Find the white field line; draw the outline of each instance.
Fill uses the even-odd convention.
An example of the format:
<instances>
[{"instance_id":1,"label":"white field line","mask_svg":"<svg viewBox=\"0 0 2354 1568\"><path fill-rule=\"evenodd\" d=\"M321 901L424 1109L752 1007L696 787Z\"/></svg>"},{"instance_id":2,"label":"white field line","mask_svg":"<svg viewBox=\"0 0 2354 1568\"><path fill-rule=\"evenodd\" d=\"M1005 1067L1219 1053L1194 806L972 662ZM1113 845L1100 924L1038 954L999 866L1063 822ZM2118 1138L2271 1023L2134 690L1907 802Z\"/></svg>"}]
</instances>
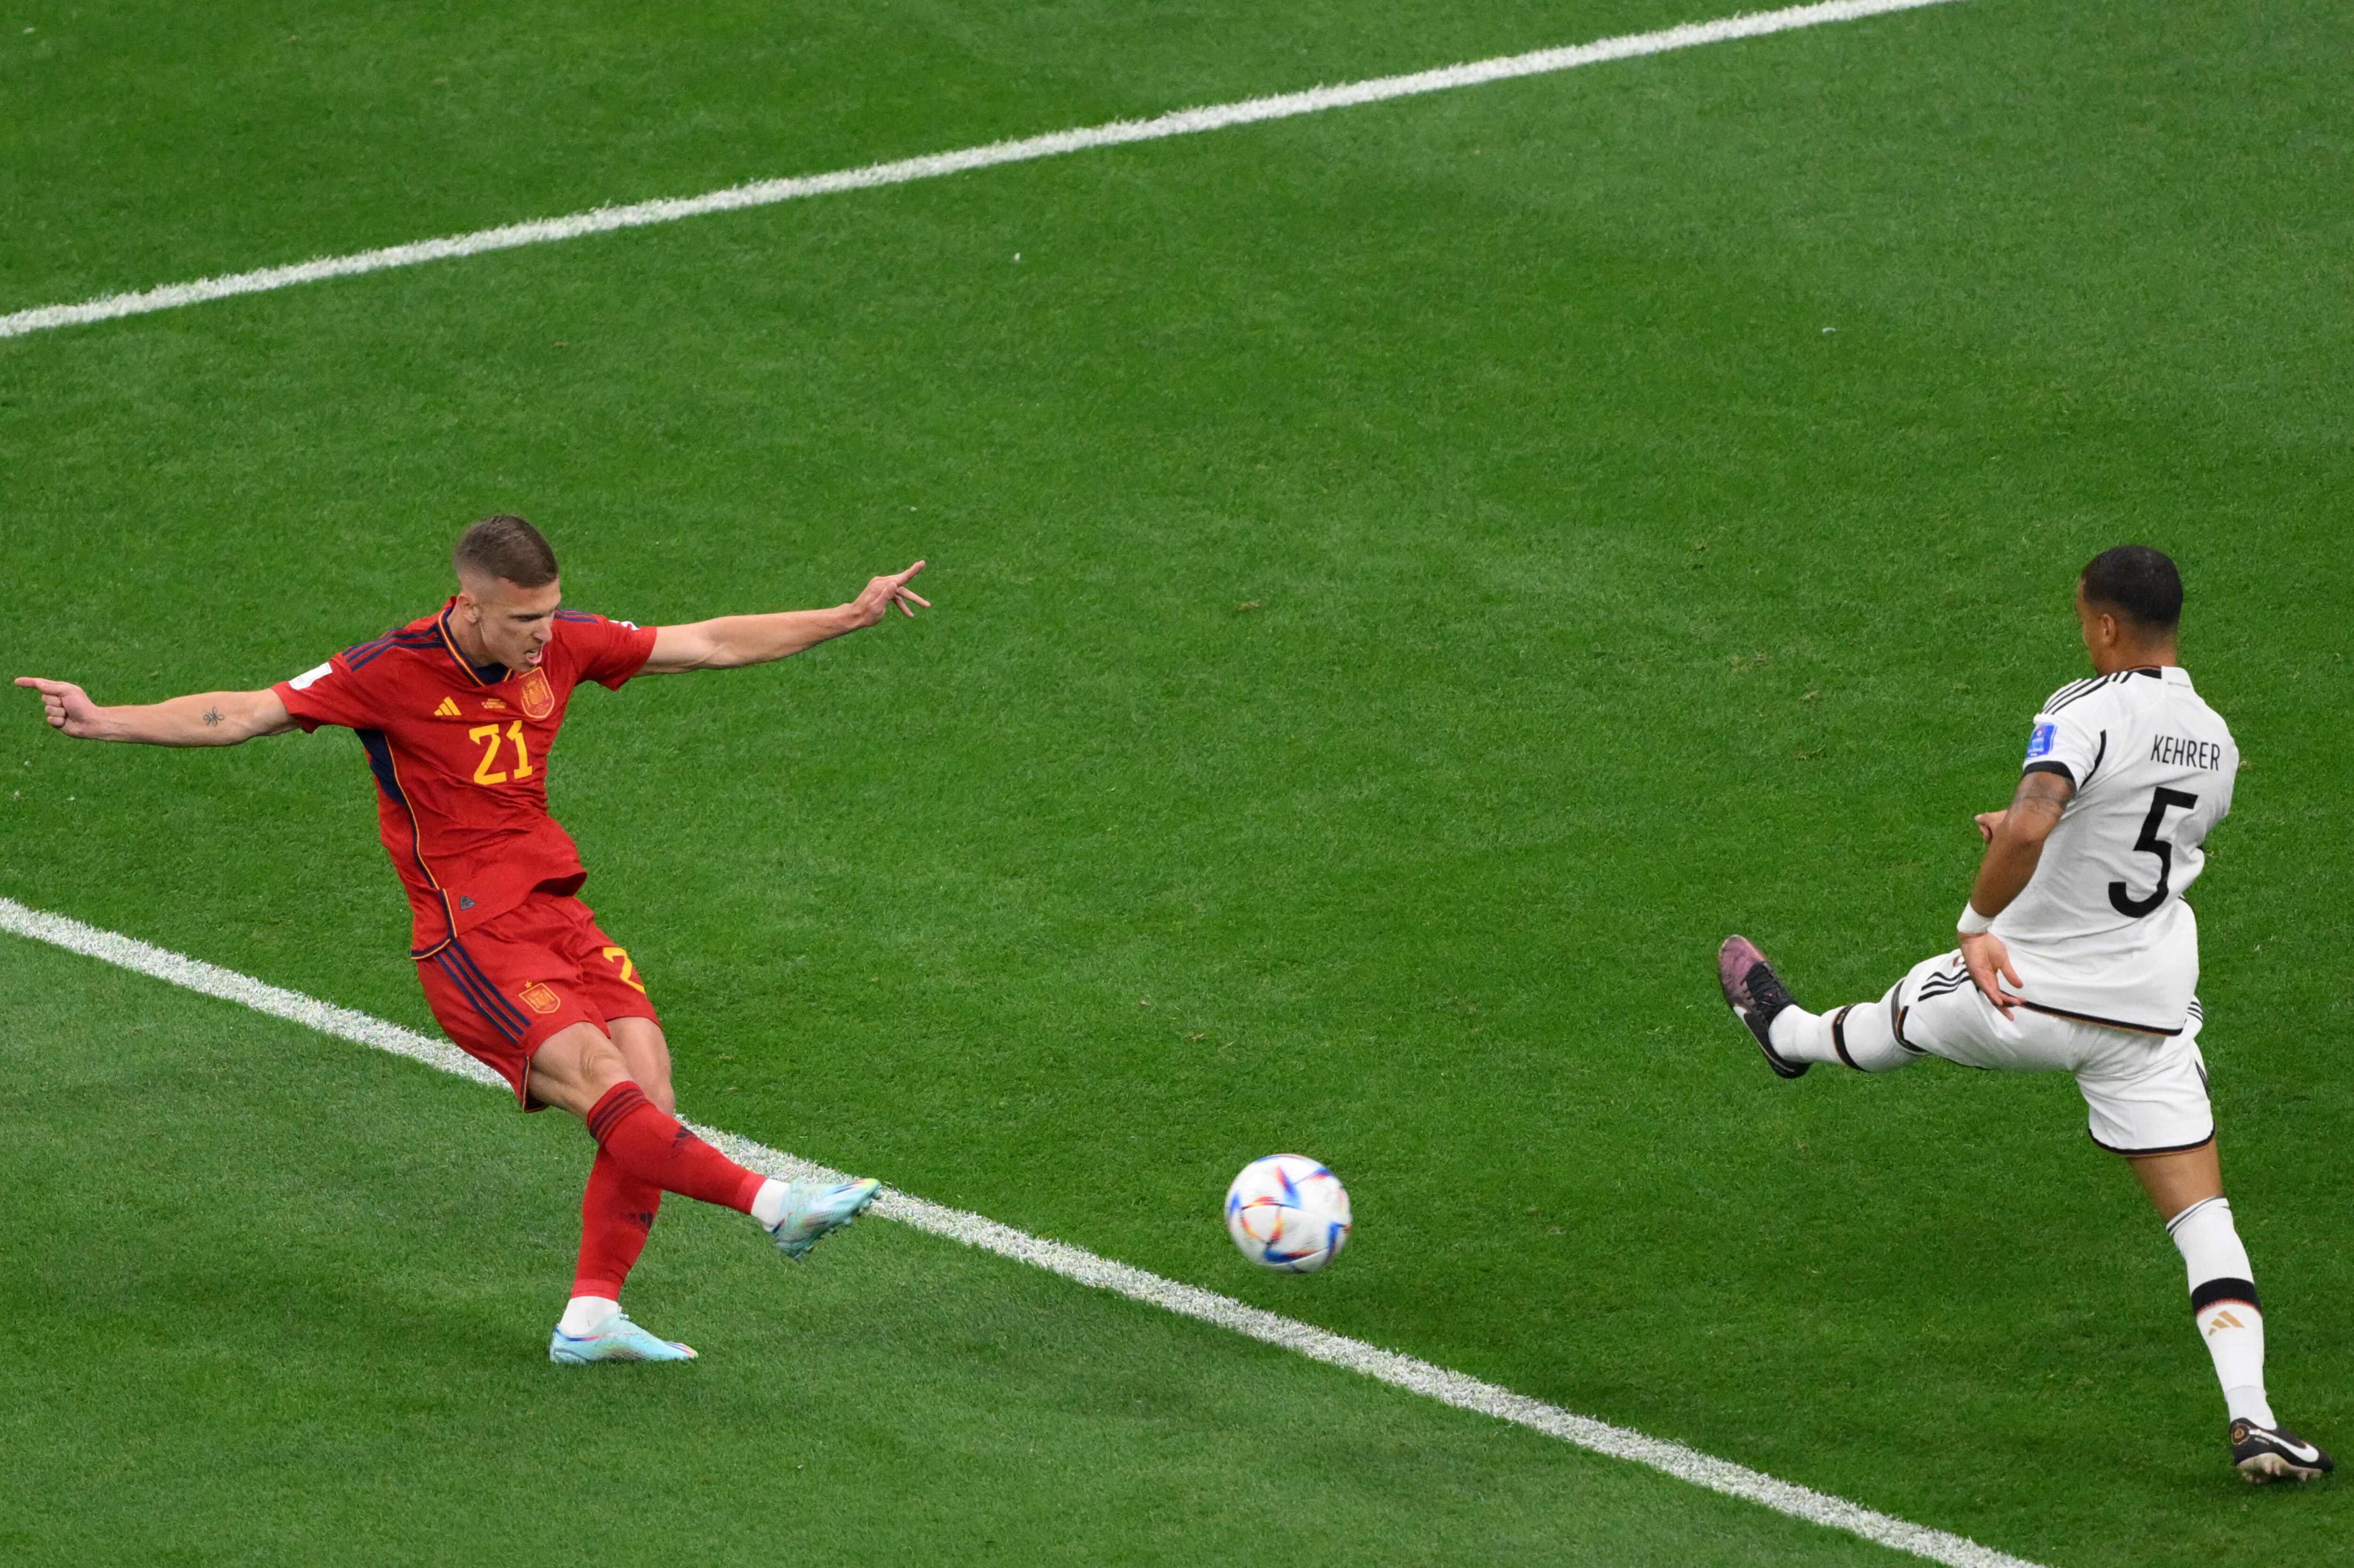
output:
<instances>
[{"instance_id":1,"label":"white field line","mask_svg":"<svg viewBox=\"0 0 2354 1568\"><path fill-rule=\"evenodd\" d=\"M1508 1421L1597 1453L1650 1467L1682 1480L1954 1568L2036 1568L2040 1566L1948 1532L1920 1526L1690 1448L1590 1418L1442 1367L1338 1334L1107 1258L1069 1244L1036 1237L987 1218L886 1188L872 1211L875 1214L1351 1371L1450 1405ZM504 1091L504 1080L451 1044L142 941L0 897L0 928L383 1051ZM843 1174L725 1130L689 1124L737 1161L776 1177L847 1180Z\"/></svg>"},{"instance_id":2,"label":"white field line","mask_svg":"<svg viewBox=\"0 0 2354 1568\"><path fill-rule=\"evenodd\" d=\"M829 173L758 181L687 197L655 199L419 241L0 315L0 338L154 312L330 279L405 267L836 193L893 185L1114 145L1162 139L1530 76L1949 3L1946 0L1827 0L1804 5L1421 71L1063 131Z\"/></svg>"}]
</instances>

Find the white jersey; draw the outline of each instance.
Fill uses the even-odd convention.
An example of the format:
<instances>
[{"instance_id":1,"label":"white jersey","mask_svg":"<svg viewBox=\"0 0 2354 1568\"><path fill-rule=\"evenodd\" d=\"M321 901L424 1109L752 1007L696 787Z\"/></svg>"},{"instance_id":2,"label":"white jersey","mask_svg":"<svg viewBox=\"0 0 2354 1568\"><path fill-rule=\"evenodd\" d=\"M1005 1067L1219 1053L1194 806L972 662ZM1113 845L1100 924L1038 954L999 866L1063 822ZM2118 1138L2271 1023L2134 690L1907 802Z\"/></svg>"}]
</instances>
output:
<instances>
[{"instance_id":1,"label":"white jersey","mask_svg":"<svg viewBox=\"0 0 2354 1568\"><path fill-rule=\"evenodd\" d=\"M2182 895L2203 868L2203 838L2229 811L2240 756L2227 725L2196 693L2186 671L2171 666L2132 670L2074 683L2053 693L2037 716L2023 768L2062 773L2075 788L2026 888L1994 921L2022 981L2019 993L2039 1012L2171 1035L2183 1030L2200 978L2196 919Z\"/></svg>"}]
</instances>

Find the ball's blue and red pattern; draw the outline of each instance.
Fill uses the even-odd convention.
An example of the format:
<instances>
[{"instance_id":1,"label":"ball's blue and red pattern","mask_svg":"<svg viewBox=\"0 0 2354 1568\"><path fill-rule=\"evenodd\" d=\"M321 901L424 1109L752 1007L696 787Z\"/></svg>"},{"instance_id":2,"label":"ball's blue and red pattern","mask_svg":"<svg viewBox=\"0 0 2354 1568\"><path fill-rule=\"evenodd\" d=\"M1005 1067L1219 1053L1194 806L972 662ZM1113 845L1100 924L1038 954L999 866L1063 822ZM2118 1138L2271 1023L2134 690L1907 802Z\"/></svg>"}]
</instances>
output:
<instances>
[{"instance_id":1,"label":"ball's blue and red pattern","mask_svg":"<svg viewBox=\"0 0 2354 1568\"><path fill-rule=\"evenodd\" d=\"M1284 1272L1312 1273L1323 1267L1342 1251L1353 1226L1349 1195L1337 1178L1319 1161L1295 1154L1277 1154L1253 1161L1235 1179L1227 1192L1225 1213L1230 1235L1246 1258L1264 1266Z\"/></svg>"}]
</instances>

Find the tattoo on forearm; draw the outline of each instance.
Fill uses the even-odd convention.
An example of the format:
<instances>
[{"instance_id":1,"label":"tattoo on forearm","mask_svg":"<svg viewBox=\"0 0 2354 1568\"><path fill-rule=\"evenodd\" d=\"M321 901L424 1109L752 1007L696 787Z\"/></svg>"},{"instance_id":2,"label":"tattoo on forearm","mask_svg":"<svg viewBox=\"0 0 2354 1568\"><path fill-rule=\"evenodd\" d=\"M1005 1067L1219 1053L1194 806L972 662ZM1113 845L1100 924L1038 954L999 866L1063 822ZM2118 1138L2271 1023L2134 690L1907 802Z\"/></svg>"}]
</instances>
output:
<instances>
[{"instance_id":1,"label":"tattoo on forearm","mask_svg":"<svg viewBox=\"0 0 2354 1568\"><path fill-rule=\"evenodd\" d=\"M2036 810L2056 815L2063 809L2074 792L2073 784L2064 777L2052 772L2040 770L2027 775L2022 779L2012 802L2013 810Z\"/></svg>"},{"instance_id":2,"label":"tattoo on forearm","mask_svg":"<svg viewBox=\"0 0 2354 1568\"><path fill-rule=\"evenodd\" d=\"M203 723L209 726L220 724L223 720L223 715L220 710L216 706L207 709L201 716Z\"/></svg>"}]
</instances>

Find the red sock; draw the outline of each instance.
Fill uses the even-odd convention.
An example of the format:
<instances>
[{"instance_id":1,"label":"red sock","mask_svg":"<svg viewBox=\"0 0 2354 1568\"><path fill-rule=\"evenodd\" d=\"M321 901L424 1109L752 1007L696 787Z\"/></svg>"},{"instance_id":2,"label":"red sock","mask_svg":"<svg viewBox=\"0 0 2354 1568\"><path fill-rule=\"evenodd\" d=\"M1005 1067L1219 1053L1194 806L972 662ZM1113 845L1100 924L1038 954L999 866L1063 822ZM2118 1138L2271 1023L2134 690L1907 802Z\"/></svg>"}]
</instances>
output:
<instances>
[{"instance_id":1,"label":"red sock","mask_svg":"<svg viewBox=\"0 0 2354 1568\"><path fill-rule=\"evenodd\" d=\"M766 1178L729 1160L648 1100L638 1085L626 1080L606 1092L591 1109L586 1121L590 1133L625 1175L669 1192L748 1213Z\"/></svg>"},{"instance_id":2,"label":"red sock","mask_svg":"<svg viewBox=\"0 0 2354 1568\"><path fill-rule=\"evenodd\" d=\"M643 1248L663 1197L661 1187L629 1175L602 1147L595 1157L582 1202L582 1236L572 1294L618 1300L626 1278Z\"/></svg>"}]
</instances>

